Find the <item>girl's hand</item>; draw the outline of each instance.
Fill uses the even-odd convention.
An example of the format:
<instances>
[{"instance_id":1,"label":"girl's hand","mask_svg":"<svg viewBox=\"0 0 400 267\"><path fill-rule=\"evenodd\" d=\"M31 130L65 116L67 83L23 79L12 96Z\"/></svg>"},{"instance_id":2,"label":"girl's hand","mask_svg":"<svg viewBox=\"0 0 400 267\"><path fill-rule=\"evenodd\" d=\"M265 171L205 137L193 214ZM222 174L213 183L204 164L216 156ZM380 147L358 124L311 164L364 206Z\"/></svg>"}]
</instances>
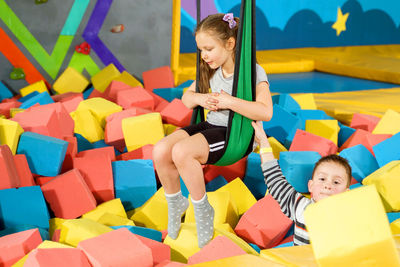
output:
<instances>
[{"instance_id":1,"label":"girl's hand","mask_svg":"<svg viewBox=\"0 0 400 267\"><path fill-rule=\"evenodd\" d=\"M221 90L220 94L219 94L214 98L218 101L216 105L218 109L230 109L231 105L232 107L232 102L234 101L234 97L231 95L222 90Z\"/></svg>"},{"instance_id":2,"label":"girl's hand","mask_svg":"<svg viewBox=\"0 0 400 267\"><path fill-rule=\"evenodd\" d=\"M266 134L263 128L263 126L262 121L258 121L256 122L252 121L252 125L254 129L255 133L255 140L261 148L262 147L270 147L270 145Z\"/></svg>"},{"instance_id":3,"label":"girl's hand","mask_svg":"<svg viewBox=\"0 0 400 267\"><path fill-rule=\"evenodd\" d=\"M206 94L202 94L202 99L201 97L199 105L211 111L215 111L218 110L217 103L218 105L218 99L217 101L216 96L219 94L217 93L210 93Z\"/></svg>"}]
</instances>

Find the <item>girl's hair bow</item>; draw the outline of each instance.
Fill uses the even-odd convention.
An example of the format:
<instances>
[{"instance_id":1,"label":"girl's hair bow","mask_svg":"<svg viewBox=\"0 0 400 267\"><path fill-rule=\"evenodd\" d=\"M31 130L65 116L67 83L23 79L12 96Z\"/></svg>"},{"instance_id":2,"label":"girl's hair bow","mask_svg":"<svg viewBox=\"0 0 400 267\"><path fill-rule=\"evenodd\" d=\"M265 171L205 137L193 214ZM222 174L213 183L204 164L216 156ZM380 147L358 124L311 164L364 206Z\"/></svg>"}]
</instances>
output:
<instances>
[{"instance_id":1,"label":"girl's hair bow","mask_svg":"<svg viewBox=\"0 0 400 267\"><path fill-rule=\"evenodd\" d=\"M223 20L224 21L228 22L229 24L230 29L233 29L236 25L236 21L234 19L233 13L228 13L224 15Z\"/></svg>"}]
</instances>

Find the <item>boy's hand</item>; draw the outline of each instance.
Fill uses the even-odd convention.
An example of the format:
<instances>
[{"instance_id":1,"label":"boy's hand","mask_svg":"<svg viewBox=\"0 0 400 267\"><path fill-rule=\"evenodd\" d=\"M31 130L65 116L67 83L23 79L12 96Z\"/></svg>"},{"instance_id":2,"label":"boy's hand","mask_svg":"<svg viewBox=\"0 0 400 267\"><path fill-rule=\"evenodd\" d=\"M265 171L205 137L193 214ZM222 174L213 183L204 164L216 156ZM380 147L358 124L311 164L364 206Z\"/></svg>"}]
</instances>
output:
<instances>
[{"instance_id":1,"label":"boy's hand","mask_svg":"<svg viewBox=\"0 0 400 267\"><path fill-rule=\"evenodd\" d=\"M263 128L263 126L262 121L258 121L256 122L252 121L252 125L254 129L255 133L255 140L261 148L264 147L270 147L270 145L266 134Z\"/></svg>"}]
</instances>

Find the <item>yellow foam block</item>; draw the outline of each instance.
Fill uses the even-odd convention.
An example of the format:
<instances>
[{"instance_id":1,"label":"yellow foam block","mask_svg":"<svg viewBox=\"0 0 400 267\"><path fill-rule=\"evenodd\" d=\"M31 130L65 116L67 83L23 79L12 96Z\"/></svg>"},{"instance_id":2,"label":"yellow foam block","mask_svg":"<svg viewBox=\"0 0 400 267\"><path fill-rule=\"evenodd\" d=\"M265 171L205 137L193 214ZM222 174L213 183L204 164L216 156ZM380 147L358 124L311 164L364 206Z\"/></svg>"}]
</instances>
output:
<instances>
[{"instance_id":1,"label":"yellow foam block","mask_svg":"<svg viewBox=\"0 0 400 267\"><path fill-rule=\"evenodd\" d=\"M391 230L393 235L400 235L400 219L396 219L398 220L393 221L390 225Z\"/></svg>"},{"instance_id":2,"label":"yellow foam block","mask_svg":"<svg viewBox=\"0 0 400 267\"><path fill-rule=\"evenodd\" d=\"M99 72L90 78L95 89L103 93L108 86L112 80L118 78L121 74L114 64L111 63Z\"/></svg>"},{"instance_id":3,"label":"yellow foam block","mask_svg":"<svg viewBox=\"0 0 400 267\"><path fill-rule=\"evenodd\" d=\"M400 113L390 109L388 109L378 123L372 132L374 134L390 134L394 135L399 132L400 132Z\"/></svg>"},{"instance_id":4,"label":"yellow foam block","mask_svg":"<svg viewBox=\"0 0 400 267\"><path fill-rule=\"evenodd\" d=\"M363 185L369 185L374 184L376 187L381 197L386 211L389 212L396 211L400 211L400 178L399 180L400 172L400 160L396 160L398 161L393 161L380 168L362 180Z\"/></svg>"},{"instance_id":5,"label":"yellow foam block","mask_svg":"<svg viewBox=\"0 0 400 267\"><path fill-rule=\"evenodd\" d=\"M215 191L218 192L228 192L231 194L233 201L234 201L237 208L238 214L240 216L244 214L247 210L257 202L256 198L254 196L240 178L237 178Z\"/></svg>"},{"instance_id":6,"label":"yellow foam block","mask_svg":"<svg viewBox=\"0 0 400 267\"><path fill-rule=\"evenodd\" d=\"M375 186L365 186L329 197L307 207L304 214L305 220L316 260L320 266L400 266L400 260L398 255L385 211Z\"/></svg>"},{"instance_id":7,"label":"yellow foam block","mask_svg":"<svg viewBox=\"0 0 400 267\"><path fill-rule=\"evenodd\" d=\"M311 245L303 245L301 246L295 246L278 248L266 249L260 251L260 256L271 261L287 266L299 267L301 266L314 267L318 266L316 261L314 255Z\"/></svg>"},{"instance_id":8,"label":"yellow foam block","mask_svg":"<svg viewBox=\"0 0 400 267\"><path fill-rule=\"evenodd\" d=\"M90 219L94 221L98 221L103 215L107 213L116 215L123 218L127 218L127 215L120 199L116 198L111 200L104 202L99 205L94 209L86 213L81 216L83 218Z\"/></svg>"},{"instance_id":9,"label":"yellow foam block","mask_svg":"<svg viewBox=\"0 0 400 267\"><path fill-rule=\"evenodd\" d=\"M165 135L168 135L172 133L176 130L177 126L170 124L163 124L163 127Z\"/></svg>"},{"instance_id":10,"label":"yellow foam block","mask_svg":"<svg viewBox=\"0 0 400 267\"><path fill-rule=\"evenodd\" d=\"M98 220L98 222L107 226L115 226L128 225L135 226L134 222L131 220L127 218L124 218L114 214L108 213L104 213Z\"/></svg>"},{"instance_id":11,"label":"yellow foam block","mask_svg":"<svg viewBox=\"0 0 400 267\"><path fill-rule=\"evenodd\" d=\"M104 139L104 131L98 121L93 115L91 111L87 110L83 110L77 111L78 110L75 111L70 113L71 116L74 121L74 133L80 134L81 135L90 142L92 143Z\"/></svg>"},{"instance_id":12,"label":"yellow foam block","mask_svg":"<svg viewBox=\"0 0 400 267\"><path fill-rule=\"evenodd\" d=\"M340 128L337 120L306 120L305 127L305 131L325 138L330 140L337 145L338 139L338 134L340 130Z\"/></svg>"},{"instance_id":13,"label":"yellow foam block","mask_svg":"<svg viewBox=\"0 0 400 267\"><path fill-rule=\"evenodd\" d=\"M51 218L49 221L49 233L50 237L52 237L54 233L55 230L60 229L61 229L62 225L66 220L67 219L58 218L54 217L56 218Z\"/></svg>"},{"instance_id":14,"label":"yellow foam block","mask_svg":"<svg viewBox=\"0 0 400 267\"><path fill-rule=\"evenodd\" d=\"M273 152L274 158L279 159L280 155L280 152L287 151L287 148L283 146L280 142L273 137L269 137L268 140L272 148Z\"/></svg>"},{"instance_id":15,"label":"yellow foam block","mask_svg":"<svg viewBox=\"0 0 400 267\"><path fill-rule=\"evenodd\" d=\"M128 85L132 87L136 87L139 86L143 87L143 84L130 74L126 71L123 71L121 75L113 79L115 81L119 81L123 82Z\"/></svg>"},{"instance_id":16,"label":"yellow foam block","mask_svg":"<svg viewBox=\"0 0 400 267\"><path fill-rule=\"evenodd\" d=\"M25 109L19 108L11 108L10 111L10 117L12 118L17 114L25 111Z\"/></svg>"},{"instance_id":17,"label":"yellow foam block","mask_svg":"<svg viewBox=\"0 0 400 267\"><path fill-rule=\"evenodd\" d=\"M214 215L214 225L228 223L233 228L235 228L239 218L236 204L234 199L230 192L221 192L223 191L218 192L208 192L207 194L209 203L214 209L215 214ZM193 204L189 200L190 204L186 212L185 223L190 223L195 222L195 220Z\"/></svg>"},{"instance_id":18,"label":"yellow foam block","mask_svg":"<svg viewBox=\"0 0 400 267\"><path fill-rule=\"evenodd\" d=\"M137 116L126 118L122 120L122 128L123 134L128 151L134 150L148 144L155 144L164 137L164 131L161 117L160 113L149 113Z\"/></svg>"},{"instance_id":19,"label":"yellow foam block","mask_svg":"<svg viewBox=\"0 0 400 267\"><path fill-rule=\"evenodd\" d=\"M0 118L0 143L8 145L14 156L16 153L20 135L24 132L23 128L18 124L20 123L11 120Z\"/></svg>"},{"instance_id":20,"label":"yellow foam block","mask_svg":"<svg viewBox=\"0 0 400 267\"><path fill-rule=\"evenodd\" d=\"M134 213L130 218L136 225L154 229L161 231L167 229L168 221L168 209L167 202L165 196L164 189L161 187L153 196L140 207L136 209Z\"/></svg>"},{"instance_id":21,"label":"yellow foam block","mask_svg":"<svg viewBox=\"0 0 400 267\"><path fill-rule=\"evenodd\" d=\"M79 72L73 68L71 67L67 67L64 72L60 75L53 85L53 89L58 93L60 94L68 92L75 92L80 93L84 91L85 89L89 84L89 80Z\"/></svg>"},{"instance_id":22,"label":"yellow foam block","mask_svg":"<svg viewBox=\"0 0 400 267\"><path fill-rule=\"evenodd\" d=\"M20 88L20 93L22 97L23 97L35 91L40 92L38 93L48 92L47 88L43 80L41 80L37 82L29 85L21 89Z\"/></svg>"},{"instance_id":23,"label":"yellow foam block","mask_svg":"<svg viewBox=\"0 0 400 267\"><path fill-rule=\"evenodd\" d=\"M104 128L106 121L106 117L114 113L116 113L122 111L122 107L112 102L100 97L95 97L80 102L76 110L76 111L89 110L97 120L102 128Z\"/></svg>"},{"instance_id":24,"label":"yellow foam block","mask_svg":"<svg viewBox=\"0 0 400 267\"><path fill-rule=\"evenodd\" d=\"M310 93L305 93L307 94L291 94L291 95L296 102L300 105L301 109L309 109L313 110L317 109L316 102L315 104L314 94Z\"/></svg>"},{"instance_id":25,"label":"yellow foam block","mask_svg":"<svg viewBox=\"0 0 400 267\"><path fill-rule=\"evenodd\" d=\"M197 267L206 267L225 266L234 267L253 266L280 267L285 266L268 260L261 257L247 254L243 254L243 255L234 256L206 262L201 263L192 265L188 265L190 266Z\"/></svg>"},{"instance_id":26,"label":"yellow foam block","mask_svg":"<svg viewBox=\"0 0 400 267\"><path fill-rule=\"evenodd\" d=\"M60 233L60 237L59 242L67 244L76 247L80 241L95 237L102 234L112 231L113 229L104 225L89 219L81 218L83 219L78 219L66 220L62 225Z\"/></svg>"}]
</instances>

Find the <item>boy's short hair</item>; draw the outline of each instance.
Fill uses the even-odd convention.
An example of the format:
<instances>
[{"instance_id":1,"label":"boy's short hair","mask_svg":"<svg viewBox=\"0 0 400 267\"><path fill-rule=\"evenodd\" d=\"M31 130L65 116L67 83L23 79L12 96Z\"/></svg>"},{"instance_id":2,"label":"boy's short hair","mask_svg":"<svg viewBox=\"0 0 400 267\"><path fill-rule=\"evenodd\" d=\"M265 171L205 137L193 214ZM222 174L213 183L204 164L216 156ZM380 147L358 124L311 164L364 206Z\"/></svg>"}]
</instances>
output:
<instances>
[{"instance_id":1,"label":"boy's short hair","mask_svg":"<svg viewBox=\"0 0 400 267\"><path fill-rule=\"evenodd\" d=\"M341 166L345 169L347 176L347 187L349 187L352 179L352 172L351 167L349 164L348 160L340 156L335 154L331 154L323 157L319 159L319 161L315 164L312 175L312 179L314 176L314 174L318 166L323 163L328 162L333 162Z\"/></svg>"}]
</instances>

